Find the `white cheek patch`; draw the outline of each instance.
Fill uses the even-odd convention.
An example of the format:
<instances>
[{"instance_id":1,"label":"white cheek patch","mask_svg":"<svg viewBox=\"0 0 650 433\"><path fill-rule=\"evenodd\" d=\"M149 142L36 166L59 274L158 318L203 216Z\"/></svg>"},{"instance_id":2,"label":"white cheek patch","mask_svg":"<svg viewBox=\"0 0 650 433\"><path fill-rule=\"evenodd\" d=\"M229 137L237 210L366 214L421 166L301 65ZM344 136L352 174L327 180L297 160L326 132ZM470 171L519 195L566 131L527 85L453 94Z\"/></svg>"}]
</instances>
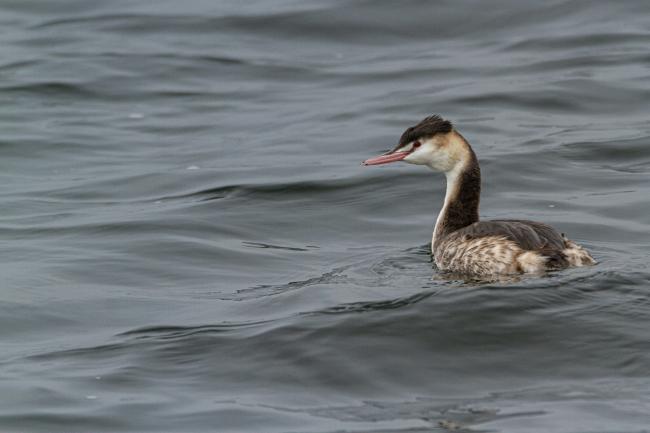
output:
<instances>
[{"instance_id":1,"label":"white cheek patch","mask_svg":"<svg viewBox=\"0 0 650 433\"><path fill-rule=\"evenodd\" d=\"M456 166L456 162L447 152L437 151L432 154L428 164L432 169L439 171L447 172L451 170Z\"/></svg>"},{"instance_id":2,"label":"white cheek patch","mask_svg":"<svg viewBox=\"0 0 650 433\"><path fill-rule=\"evenodd\" d=\"M403 161L415 164L426 165L430 159L430 155L424 150L422 146L415 150L406 157Z\"/></svg>"},{"instance_id":3,"label":"white cheek patch","mask_svg":"<svg viewBox=\"0 0 650 433\"><path fill-rule=\"evenodd\" d=\"M430 165L431 160L436 158L436 154L440 153L438 150L436 145L430 141L422 143L419 142L419 146L412 151L412 153L405 158L404 161L414 164L423 165ZM408 148L413 149L415 143L409 143Z\"/></svg>"}]
</instances>

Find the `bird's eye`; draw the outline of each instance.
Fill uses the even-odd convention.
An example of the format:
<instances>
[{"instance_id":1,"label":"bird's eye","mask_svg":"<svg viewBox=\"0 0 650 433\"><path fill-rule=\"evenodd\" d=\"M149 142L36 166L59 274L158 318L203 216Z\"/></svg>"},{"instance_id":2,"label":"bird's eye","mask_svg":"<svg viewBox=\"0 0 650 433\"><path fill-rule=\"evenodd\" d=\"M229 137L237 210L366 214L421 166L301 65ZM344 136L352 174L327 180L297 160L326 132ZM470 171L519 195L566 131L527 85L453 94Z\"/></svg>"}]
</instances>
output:
<instances>
[{"instance_id":1,"label":"bird's eye","mask_svg":"<svg viewBox=\"0 0 650 433\"><path fill-rule=\"evenodd\" d=\"M421 143L419 141L415 141L413 144L413 149L418 149L416 148L420 147Z\"/></svg>"}]
</instances>

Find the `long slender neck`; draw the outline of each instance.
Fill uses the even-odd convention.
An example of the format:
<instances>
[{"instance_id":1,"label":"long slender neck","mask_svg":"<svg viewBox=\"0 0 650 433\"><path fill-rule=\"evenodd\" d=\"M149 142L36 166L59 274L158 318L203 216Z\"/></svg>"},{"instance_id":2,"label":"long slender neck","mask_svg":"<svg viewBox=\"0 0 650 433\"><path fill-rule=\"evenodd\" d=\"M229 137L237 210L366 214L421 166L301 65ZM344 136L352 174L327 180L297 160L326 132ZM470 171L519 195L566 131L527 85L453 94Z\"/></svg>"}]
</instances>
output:
<instances>
[{"instance_id":1,"label":"long slender neck","mask_svg":"<svg viewBox=\"0 0 650 433\"><path fill-rule=\"evenodd\" d=\"M433 234L432 249L447 235L457 230L479 221L479 208L481 185L481 176L478 161L472 149L460 134L456 134L462 141L462 156L451 170L446 172L447 182L445 199L443 207L439 214Z\"/></svg>"}]
</instances>

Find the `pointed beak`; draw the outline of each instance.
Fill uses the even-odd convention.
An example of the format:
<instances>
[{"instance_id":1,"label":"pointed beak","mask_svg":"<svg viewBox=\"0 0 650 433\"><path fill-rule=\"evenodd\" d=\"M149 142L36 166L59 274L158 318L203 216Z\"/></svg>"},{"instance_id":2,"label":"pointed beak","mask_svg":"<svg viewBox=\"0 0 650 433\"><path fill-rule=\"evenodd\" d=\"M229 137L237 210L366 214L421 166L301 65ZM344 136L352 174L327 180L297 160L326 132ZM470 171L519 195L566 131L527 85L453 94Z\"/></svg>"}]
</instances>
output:
<instances>
[{"instance_id":1,"label":"pointed beak","mask_svg":"<svg viewBox=\"0 0 650 433\"><path fill-rule=\"evenodd\" d=\"M368 159L363 162L363 165L376 165L385 164L393 162L402 160L412 152L408 151L403 151L397 152L391 151L391 152Z\"/></svg>"}]
</instances>

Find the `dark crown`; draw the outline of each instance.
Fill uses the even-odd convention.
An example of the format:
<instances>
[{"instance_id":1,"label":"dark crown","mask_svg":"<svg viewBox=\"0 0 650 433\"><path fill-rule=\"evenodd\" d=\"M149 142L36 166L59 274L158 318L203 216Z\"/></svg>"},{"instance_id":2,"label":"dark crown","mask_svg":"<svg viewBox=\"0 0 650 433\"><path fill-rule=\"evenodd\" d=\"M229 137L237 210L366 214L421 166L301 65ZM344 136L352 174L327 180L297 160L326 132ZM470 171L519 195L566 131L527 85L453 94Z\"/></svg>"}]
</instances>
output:
<instances>
[{"instance_id":1,"label":"dark crown","mask_svg":"<svg viewBox=\"0 0 650 433\"><path fill-rule=\"evenodd\" d=\"M400 138L398 146L402 146L416 140L423 138L427 138L440 133L449 133L453 128L452 123L444 119L438 115L434 115L427 117L414 126L407 128Z\"/></svg>"}]
</instances>

